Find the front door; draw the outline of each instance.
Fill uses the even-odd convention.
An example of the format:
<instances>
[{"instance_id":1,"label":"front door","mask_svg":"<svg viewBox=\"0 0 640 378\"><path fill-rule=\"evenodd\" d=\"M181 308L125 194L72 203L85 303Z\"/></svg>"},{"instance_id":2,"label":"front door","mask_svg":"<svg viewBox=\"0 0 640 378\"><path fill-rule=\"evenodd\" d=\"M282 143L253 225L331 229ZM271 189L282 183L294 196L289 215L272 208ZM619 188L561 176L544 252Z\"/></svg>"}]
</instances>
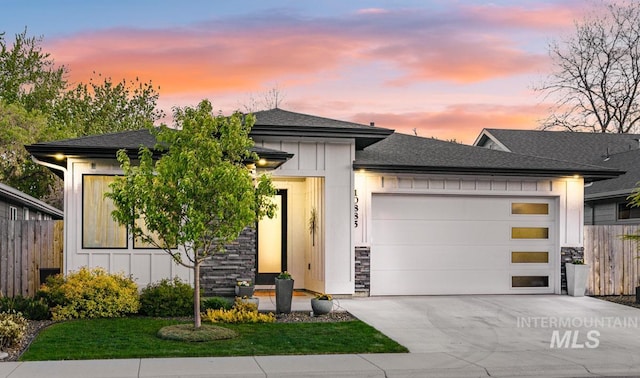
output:
<instances>
[{"instance_id":1,"label":"front door","mask_svg":"<svg viewBox=\"0 0 640 378\"><path fill-rule=\"evenodd\" d=\"M275 214L273 218L264 218L258 222L258 228L257 233L258 243L256 265L256 275L255 284L260 285L273 285L275 277L281 272L287 270L287 190L280 189L274 197L273 200L277 207Z\"/></svg>"}]
</instances>

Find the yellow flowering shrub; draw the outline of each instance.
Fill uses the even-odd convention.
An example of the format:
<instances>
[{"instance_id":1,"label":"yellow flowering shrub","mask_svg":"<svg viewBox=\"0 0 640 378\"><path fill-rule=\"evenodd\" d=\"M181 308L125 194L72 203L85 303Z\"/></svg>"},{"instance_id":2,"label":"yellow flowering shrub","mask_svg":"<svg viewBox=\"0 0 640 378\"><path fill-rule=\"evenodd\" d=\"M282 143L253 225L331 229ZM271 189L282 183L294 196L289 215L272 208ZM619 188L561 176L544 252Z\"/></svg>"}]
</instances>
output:
<instances>
[{"instance_id":1,"label":"yellow flowering shrub","mask_svg":"<svg viewBox=\"0 0 640 378\"><path fill-rule=\"evenodd\" d=\"M27 329L27 321L20 313L12 312L2 312L0 315L0 349L3 349L19 342L24 336Z\"/></svg>"},{"instance_id":2,"label":"yellow flowering shrub","mask_svg":"<svg viewBox=\"0 0 640 378\"><path fill-rule=\"evenodd\" d=\"M122 274L111 274L100 268L89 269L82 267L79 271L70 273L65 277L61 275L50 277L42 287L38 295L47 301L51 309L52 319L57 320L88 318L99 318L120 317L130 314L137 313L140 307L138 289L133 279Z\"/></svg>"},{"instance_id":3,"label":"yellow flowering shrub","mask_svg":"<svg viewBox=\"0 0 640 378\"><path fill-rule=\"evenodd\" d=\"M240 298L237 298L232 309L207 309L206 313L203 315L203 319L216 323L273 323L276 319L273 313L263 314L265 313L259 313L256 305Z\"/></svg>"}]
</instances>

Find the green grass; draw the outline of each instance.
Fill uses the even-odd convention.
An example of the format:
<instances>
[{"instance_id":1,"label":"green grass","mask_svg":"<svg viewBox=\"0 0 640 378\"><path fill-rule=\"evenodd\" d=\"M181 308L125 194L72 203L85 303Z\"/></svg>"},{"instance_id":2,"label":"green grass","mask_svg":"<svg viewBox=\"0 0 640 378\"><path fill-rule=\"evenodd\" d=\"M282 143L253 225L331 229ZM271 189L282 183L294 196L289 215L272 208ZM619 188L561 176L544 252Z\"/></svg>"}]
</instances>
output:
<instances>
[{"instance_id":1,"label":"green grass","mask_svg":"<svg viewBox=\"0 0 640 378\"><path fill-rule=\"evenodd\" d=\"M98 319L69 321L52 325L40 333L20 359L24 361L135 358L169 357L240 356L264 355L310 354L373 353L394 353L407 352L406 348L398 344L368 325L358 320L345 322L317 323L223 324L241 335L236 339L207 342L185 342L159 339L156 335L159 329L168 325L183 323L175 320L148 318L121 318L119 319Z\"/></svg>"}]
</instances>

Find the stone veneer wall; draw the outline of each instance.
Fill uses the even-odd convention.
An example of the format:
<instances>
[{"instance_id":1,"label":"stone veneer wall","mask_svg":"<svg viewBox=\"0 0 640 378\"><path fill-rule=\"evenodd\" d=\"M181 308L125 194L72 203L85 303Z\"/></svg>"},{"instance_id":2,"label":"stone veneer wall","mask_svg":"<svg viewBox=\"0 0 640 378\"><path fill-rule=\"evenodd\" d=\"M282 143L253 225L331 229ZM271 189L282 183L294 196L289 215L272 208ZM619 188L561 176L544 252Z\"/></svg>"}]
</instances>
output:
<instances>
[{"instance_id":1,"label":"stone veneer wall","mask_svg":"<svg viewBox=\"0 0 640 378\"><path fill-rule=\"evenodd\" d=\"M368 296L370 292L370 247L355 247L355 294Z\"/></svg>"},{"instance_id":2,"label":"stone veneer wall","mask_svg":"<svg viewBox=\"0 0 640 378\"><path fill-rule=\"evenodd\" d=\"M200 283L203 296L233 296L237 280L246 280L255 281L256 252L257 251L256 238L256 232L255 228L246 228L240 235L237 240L229 245L225 249L226 253L216 254L202 263L200 270Z\"/></svg>"},{"instance_id":3,"label":"stone veneer wall","mask_svg":"<svg viewBox=\"0 0 640 378\"><path fill-rule=\"evenodd\" d=\"M567 287L566 272L565 263L570 263L576 259L584 259L584 247L561 247L561 289L562 293L567 293Z\"/></svg>"}]
</instances>

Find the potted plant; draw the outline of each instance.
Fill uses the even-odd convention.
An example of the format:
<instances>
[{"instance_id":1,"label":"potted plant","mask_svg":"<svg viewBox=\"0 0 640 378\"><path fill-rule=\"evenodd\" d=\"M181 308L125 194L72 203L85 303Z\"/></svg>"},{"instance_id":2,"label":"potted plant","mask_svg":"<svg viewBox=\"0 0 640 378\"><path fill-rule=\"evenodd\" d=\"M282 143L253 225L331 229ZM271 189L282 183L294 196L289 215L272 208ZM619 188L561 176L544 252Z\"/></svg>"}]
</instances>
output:
<instances>
[{"instance_id":1,"label":"potted plant","mask_svg":"<svg viewBox=\"0 0 640 378\"><path fill-rule=\"evenodd\" d=\"M279 274L275 279L276 307L276 314L285 313L290 313L293 294L294 281L290 273L284 271Z\"/></svg>"},{"instance_id":2,"label":"potted plant","mask_svg":"<svg viewBox=\"0 0 640 378\"><path fill-rule=\"evenodd\" d=\"M235 287L235 295L239 297L249 297L249 298L253 296L255 287L254 286L251 281L245 280L241 280L243 281L237 281L237 283Z\"/></svg>"},{"instance_id":3,"label":"potted plant","mask_svg":"<svg viewBox=\"0 0 640 378\"><path fill-rule=\"evenodd\" d=\"M327 314L331 312L333 308L333 299L331 295L322 293L317 293L315 297L311 299L311 305L314 315L323 315Z\"/></svg>"},{"instance_id":4,"label":"potted plant","mask_svg":"<svg viewBox=\"0 0 640 378\"><path fill-rule=\"evenodd\" d=\"M589 265L584 264L584 260L580 259L574 259L572 263L565 263L566 271L567 285L567 289L568 295L573 296L584 296L589 272Z\"/></svg>"}]
</instances>

